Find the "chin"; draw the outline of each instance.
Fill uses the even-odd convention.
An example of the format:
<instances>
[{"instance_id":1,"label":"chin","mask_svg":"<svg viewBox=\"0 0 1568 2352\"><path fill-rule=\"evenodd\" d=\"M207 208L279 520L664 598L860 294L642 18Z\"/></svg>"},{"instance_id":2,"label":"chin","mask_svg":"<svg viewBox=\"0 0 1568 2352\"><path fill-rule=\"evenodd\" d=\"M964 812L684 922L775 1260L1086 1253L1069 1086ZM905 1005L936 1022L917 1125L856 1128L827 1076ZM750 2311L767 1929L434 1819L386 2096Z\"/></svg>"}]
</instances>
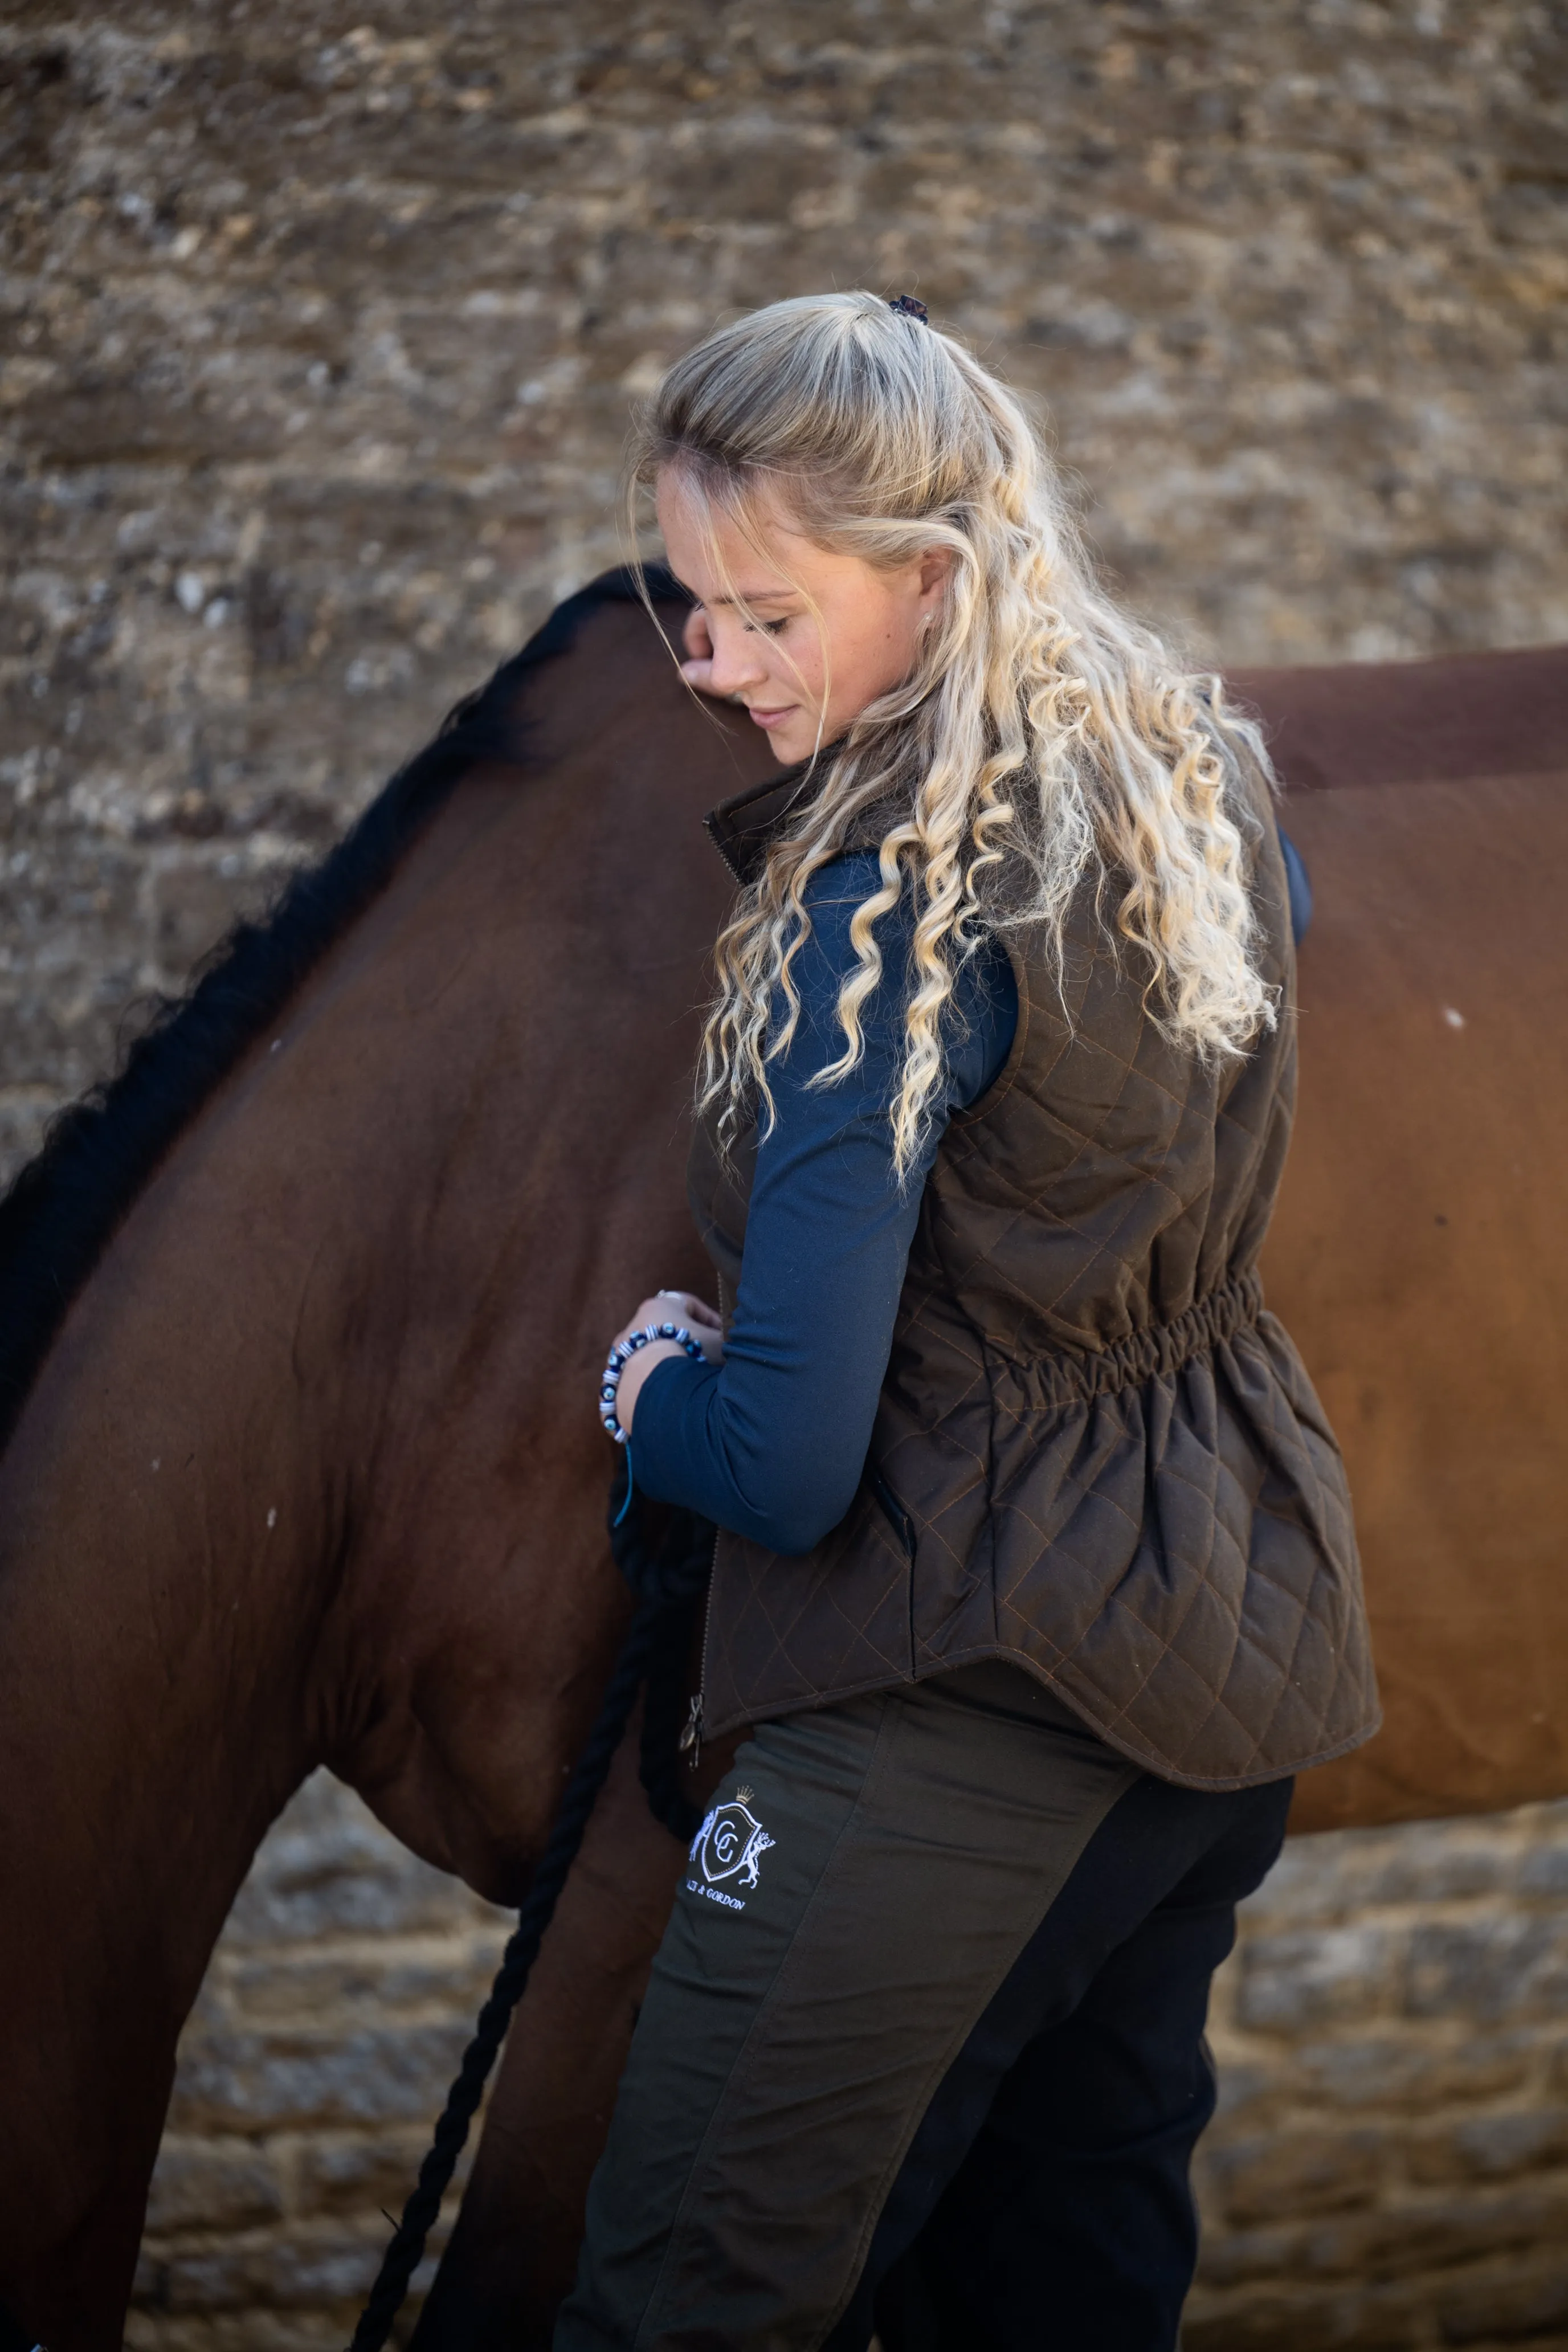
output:
<instances>
[{"instance_id":1,"label":"chin","mask_svg":"<svg viewBox=\"0 0 1568 2352\"><path fill-rule=\"evenodd\" d=\"M769 731L769 740L773 754L783 765L790 765L807 759L816 746L816 729L788 727Z\"/></svg>"}]
</instances>

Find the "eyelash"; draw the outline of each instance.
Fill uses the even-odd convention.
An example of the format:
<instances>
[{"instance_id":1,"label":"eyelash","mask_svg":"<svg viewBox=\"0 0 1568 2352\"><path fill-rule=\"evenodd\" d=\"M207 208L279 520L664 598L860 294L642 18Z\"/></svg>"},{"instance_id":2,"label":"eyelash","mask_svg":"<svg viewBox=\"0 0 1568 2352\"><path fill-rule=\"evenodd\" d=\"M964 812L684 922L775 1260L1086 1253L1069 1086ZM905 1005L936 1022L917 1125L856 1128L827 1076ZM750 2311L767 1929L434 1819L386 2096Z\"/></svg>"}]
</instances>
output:
<instances>
[{"instance_id":1,"label":"eyelash","mask_svg":"<svg viewBox=\"0 0 1568 2352\"><path fill-rule=\"evenodd\" d=\"M763 623L745 623L744 625L749 632L755 633L759 631L771 636L779 636L788 625L791 616L785 615L775 621ZM701 613L705 608L699 604L693 608Z\"/></svg>"}]
</instances>

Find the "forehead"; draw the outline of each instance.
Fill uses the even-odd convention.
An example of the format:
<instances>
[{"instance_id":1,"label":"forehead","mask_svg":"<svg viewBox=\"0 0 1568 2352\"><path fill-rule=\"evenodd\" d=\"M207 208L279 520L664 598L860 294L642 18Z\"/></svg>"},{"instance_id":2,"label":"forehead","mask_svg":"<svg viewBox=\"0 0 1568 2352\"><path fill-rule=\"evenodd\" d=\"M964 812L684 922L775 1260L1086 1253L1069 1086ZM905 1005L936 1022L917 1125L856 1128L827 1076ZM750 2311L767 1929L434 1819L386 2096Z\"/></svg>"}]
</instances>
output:
<instances>
[{"instance_id":1,"label":"forehead","mask_svg":"<svg viewBox=\"0 0 1568 2352\"><path fill-rule=\"evenodd\" d=\"M796 597L823 568L840 560L815 545L789 525L775 498L764 489L750 503L744 522L704 497L689 478L668 470L659 477L657 493L658 512L670 565L678 579L709 606L742 600L748 604L763 604Z\"/></svg>"}]
</instances>

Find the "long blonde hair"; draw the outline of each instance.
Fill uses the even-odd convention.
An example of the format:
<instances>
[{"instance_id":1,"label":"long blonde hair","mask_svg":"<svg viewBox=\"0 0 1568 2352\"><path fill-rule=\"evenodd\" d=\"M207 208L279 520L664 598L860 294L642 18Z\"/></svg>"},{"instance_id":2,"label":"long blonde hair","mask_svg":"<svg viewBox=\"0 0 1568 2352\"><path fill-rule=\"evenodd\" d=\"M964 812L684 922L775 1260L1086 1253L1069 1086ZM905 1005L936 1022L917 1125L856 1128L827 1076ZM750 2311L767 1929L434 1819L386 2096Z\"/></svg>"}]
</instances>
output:
<instances>
[{"instance_id":1,"label":"long blonde hair","mask_svg":"<svg viewBox=\"0 0 1568 2352\"><path fill-rule=\"evenodd\" d=\"M1020 401L959 341L864 291L781 301L719 330L669 369L634 437L629 477L634 501L668 468L760 545L754 505L765 490L816 544L892 568L934 548L951 551L943 603L908 680L864 709L829 755L798 819L774 845L717 940L718 992L708 1019L698 1076L699 1109L718 1108L726 1144L752 1113L773 1108L766 1068L793 1038L800 1006L790 970L811 929L804 895L813 875L853 840L879 836L879 887L857 909L849 931L858 960L837 1001L845 1048L817 1083L831 1084L855 1068L865 1050L859 1015L883 972L874 927L911 888L915 922L901 1079L890 1113L899 1177L917 1160L942 1073L942 1024L959 968L990 926L1038 925L1060 981L1068 911L1080 888L1090 887L1142 962L1145 1004L1166 1035L1204 1057L1235 1058L1276 1017L1271 992L1256 968L1241 761L1268 761L1255 729L1225 708L1217 682L1184 672L1154 635L1122 614L1092 576L1045 446Z\"/></svg>"}]
</instances>

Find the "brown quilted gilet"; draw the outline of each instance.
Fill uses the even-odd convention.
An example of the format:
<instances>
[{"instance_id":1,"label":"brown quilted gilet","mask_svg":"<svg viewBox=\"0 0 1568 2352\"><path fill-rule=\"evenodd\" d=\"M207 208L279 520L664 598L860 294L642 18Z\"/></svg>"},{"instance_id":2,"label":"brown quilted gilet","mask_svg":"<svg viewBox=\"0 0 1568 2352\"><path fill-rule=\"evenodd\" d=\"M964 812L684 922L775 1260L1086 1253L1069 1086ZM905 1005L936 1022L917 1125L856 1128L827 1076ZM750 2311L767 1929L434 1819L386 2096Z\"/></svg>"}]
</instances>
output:
<instances>
[{"instance_id":1,"label":"brown quilted gilet","mask_svg":"<svg viewBox=\"0 0 1568 2352\"><path fill-rule=\"evenodd\" d=\"M1008 939L1020 999L1016 1036L1005 1068L982 1100L950 1122L926 1183L866 1471L847 1516L813 1551L790 1557L724 1531L717 1543L704 1664L701 1718L709 1734L997 1656L1029 1668L1114 1748L1168 1780L1216 1790L1259 1783L1342 1754L1368 1738L1380 1721L1343 1462L1299 1355L1263 1302L1257 1265L1288 1148L1295 1080L1294 962L1283 862L1259 779L1255 883L1263 968L1286 1010L1243 1061L1208 1067L1163 1040L1086 894L1071 922L1063 988L1027 930ZM696 1135L689 1174L693 1212L731 1298L739 1270L755 1141L748 1138L724 1170L710 1129ZM790 811L789 778L715 811L709 828L742 879Z\"/></svg>"}]
</instances>

